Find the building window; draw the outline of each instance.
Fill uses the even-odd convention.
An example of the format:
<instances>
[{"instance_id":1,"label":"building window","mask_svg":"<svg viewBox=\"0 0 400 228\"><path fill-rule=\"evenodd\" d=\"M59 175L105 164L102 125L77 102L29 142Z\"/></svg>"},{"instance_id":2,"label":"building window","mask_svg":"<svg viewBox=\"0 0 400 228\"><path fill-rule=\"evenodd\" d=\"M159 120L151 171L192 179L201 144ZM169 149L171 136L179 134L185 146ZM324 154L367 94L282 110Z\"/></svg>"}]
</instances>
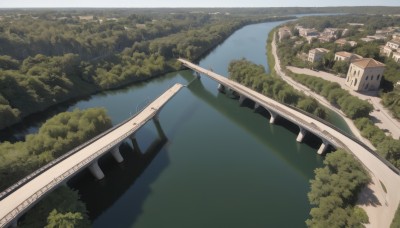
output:
<instances>
[{"instance_id":1,"label":"building window","mask_svg":"<svg viewBox=\"0 0 400 228\"><path fill-rule=\"evenodd\" d=\"M371 80L373 80L373 77L375 76L371 76Z\"/></svg>"},{"instance_id":2,"label":"building window","mask_svg":"<svg viewBox=\"0 0 400 228\"><path fill-rule=\"evenodd\" d=\"M376 80L379 80L380 76L381 75L378 75Z\"/></svg>"},{"instance_id":3,"label":"building window","mask_svg":"<svg viewBox=\"0 0 400 228\"><path fill-rule=\"evenodd\" d=\"M354 86L357 86L357 79L356 77L354 84Z\"/></svg>"},{"instance_id":4,"label":"building window","mask_svg":"<svg viewBox=\"0 0 400 228\"><path fill-rule=\"evenodd\" d=\"M369 76L366 76L366 80L368 80Z\"/></svg>"},{"instance_id":5,"label":"building window","mask_svg":"<svg viewBox=\"0 0 400 228\"><path fill-rule=\"evenodd\" d=\"M367 83L364 89L367 90L369 85L368 83Z\"/></svg>"},{"instance_id":6,"label":"building window","mask_svg":"<svg viewBox=\"0 0 400 228\"><path fill-rule=\"evenodd\" d=\"M354 76L356 73L356 71L354 71L353 74Z\"/></svg>"}]
</instances>

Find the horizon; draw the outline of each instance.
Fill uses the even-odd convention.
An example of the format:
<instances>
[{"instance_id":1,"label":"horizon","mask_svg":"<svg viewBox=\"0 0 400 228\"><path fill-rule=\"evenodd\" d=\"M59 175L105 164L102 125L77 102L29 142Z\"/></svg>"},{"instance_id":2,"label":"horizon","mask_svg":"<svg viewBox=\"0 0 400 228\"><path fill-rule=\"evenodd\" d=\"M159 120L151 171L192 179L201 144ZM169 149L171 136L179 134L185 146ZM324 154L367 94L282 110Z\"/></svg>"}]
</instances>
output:
<instances>
[{"instance_id":1,"label":"horizon","mask_svg":"<svg viewBox=\"0 0 400 228\"><path fill-rule=\"evenodd\" d=\"M393 7L400 6L400 1L396 0L383 0L379 1L373 0L355 0L351 1L343 0L327 0L323 2L316 2L313 0L304 0L300 2L296 0L282 0L278 2L266 2L262 0L253 0L249 1L243 0L236 0L232 1L228 0L222 0L215 2L208 0L200 1L188 0L184 2L155 0L138 0L133 2L129 0L116 0L112 1L102 0L61 0L54 2L46 0L37 0L28 3L24 0L15 0L13 1L8 1L0 2L0 9L10 9L49 8L129 8L210 8L290 8L311 7L315 8L326 7L355 7L360 6L383 7Z\"/></svg>"}]
</instances>

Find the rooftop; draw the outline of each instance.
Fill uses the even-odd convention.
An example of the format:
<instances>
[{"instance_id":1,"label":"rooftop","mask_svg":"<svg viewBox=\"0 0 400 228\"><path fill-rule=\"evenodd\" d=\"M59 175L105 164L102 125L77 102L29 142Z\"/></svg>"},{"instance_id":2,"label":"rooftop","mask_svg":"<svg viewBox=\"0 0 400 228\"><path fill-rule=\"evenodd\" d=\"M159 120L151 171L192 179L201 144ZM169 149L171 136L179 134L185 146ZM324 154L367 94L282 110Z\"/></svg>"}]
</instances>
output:
<instances>
[{"instance_id":1,"label":"rooftop","mask_svg":"<svg viewBox=\"0 0 400 228\"><path fill-rule=\"evenodd\" d=\"M382 63L371 58L363 58L365 59L356 60L351 63L357 66L365 69L366 68L380 67L384 67L386 65Z\"/></svg>"}]
</instances>

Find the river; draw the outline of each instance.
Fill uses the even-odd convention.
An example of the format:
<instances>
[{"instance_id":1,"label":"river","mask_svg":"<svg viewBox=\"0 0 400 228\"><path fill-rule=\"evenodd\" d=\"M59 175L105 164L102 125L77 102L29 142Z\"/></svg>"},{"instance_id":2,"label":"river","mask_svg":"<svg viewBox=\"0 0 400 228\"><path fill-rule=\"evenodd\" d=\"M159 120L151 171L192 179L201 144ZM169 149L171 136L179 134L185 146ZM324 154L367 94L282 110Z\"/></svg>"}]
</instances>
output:
<instances>
[{"instance_id":1,"label":"river","mask_svg":"<svg viewBox=\"0 0 400 228\"><path fill-rule=\"evenodd\" d=\"M271 126L267 116L255 112L250 108L239 105L237 101L217 92L217 83L203 76L178 93L160 112L160 122L167 139L160 139L153 123L149 122L136 135L141 151L133 150L129 141L120 146L125 162L118 164L108 156L101 159L100 164L106 176L101 182L96 180L85 170L69 182L70 186L78 190L87 206L94 227L188 227L194 228L199 227L304 227L311 207L306 199L314 169L321 166L323 158L315 153L320 139L311 136L307 138L309 143L297 143L296 139L298 128L285 121ZM118 123L130 116L175 83L187 84L195 78L192 72L187 70L170 74L122 89L104 92L70 104L62 106L56 111L72 110L76 108L105 107L114 124ZM245 58L262 65L268 70L265 46L268 33L275 27L284 22L270 22L246 26L237 31L200 61L199 65L223 75L228 75L227 66L231 60ZM12 137L17 138L27 133L36 131L43 119L24 124L18 132L13 132ZM344 121L332 112L329 121L344 128Z\"/></svg>"}]
</instances>

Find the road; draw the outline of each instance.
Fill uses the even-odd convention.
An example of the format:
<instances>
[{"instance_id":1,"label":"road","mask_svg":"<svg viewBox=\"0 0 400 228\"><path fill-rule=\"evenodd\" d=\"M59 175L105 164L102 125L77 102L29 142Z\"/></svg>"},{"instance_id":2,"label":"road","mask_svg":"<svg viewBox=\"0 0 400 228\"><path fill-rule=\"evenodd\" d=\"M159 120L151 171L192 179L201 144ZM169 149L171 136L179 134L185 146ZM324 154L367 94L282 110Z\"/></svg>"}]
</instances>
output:
<instances>
[{"instance_id":1,"label":"road","mask_svg":"<svg viewBox=\"0 0 400 228\"><path fill-rule=\"evenodd\" d=\"M373 181L359 194L358 205L366 211L368 215L370 224L364 224L368 227L378 228L385 227L389 227L399 204L399 198L398 193L391 193L398 195L394 197L388 197L390 191L385 192L381 185L382 178L384 178L386 172L381 170L377 170L371 159L374 158L366 158L355 148L349 148L368 169ZM362 137L352 121L346 117L344 113L334 107L323 97L313 92L306 87L295 81L284 73L281 68L279 59L277 55L276 43L275 34L272 43L272 52L275 59L275 64L274 68L279 76L283 78L287 83L291 85L296 89L305 93L313 97L342 116L351 128L354 134L372 148L374 148L370 142ZM387 180L385 184L397 183L393 187L399 184L399 179L400 178L392 175L392 180ZM364 203L376 197L378 203ZM341 141L347 145L347 140Z\"/></svg>"}]
</instances>

